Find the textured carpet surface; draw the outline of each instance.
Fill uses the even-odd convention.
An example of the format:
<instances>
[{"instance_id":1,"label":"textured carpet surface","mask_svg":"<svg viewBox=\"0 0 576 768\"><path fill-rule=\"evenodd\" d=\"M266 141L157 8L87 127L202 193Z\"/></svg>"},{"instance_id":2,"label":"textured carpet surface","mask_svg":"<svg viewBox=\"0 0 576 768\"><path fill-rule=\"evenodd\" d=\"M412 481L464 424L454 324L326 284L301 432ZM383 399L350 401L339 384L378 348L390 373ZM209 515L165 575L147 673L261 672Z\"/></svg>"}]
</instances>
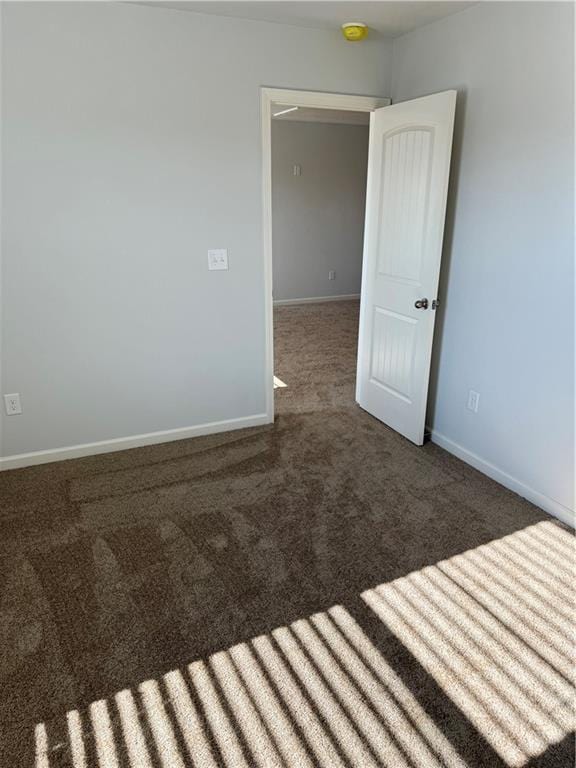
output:
<instances>
[{"instance_id":1,"label":"textured carpet surface","mask_svg":"<svg viewBox=\"0 0 576 768\"><path fill-rule=\"evenodd\" d=\"M139 768L310 766L388 766L392 768L542 766L568 768L574 764L573 539L569 532L538 509L431 444L418 449L362 411L353 402L358 306L353 302L278 308L275 312L276 375L287 385L276 390L277 418L274 425L0 474L0 766Z\"/></svg>"}]
</instances>

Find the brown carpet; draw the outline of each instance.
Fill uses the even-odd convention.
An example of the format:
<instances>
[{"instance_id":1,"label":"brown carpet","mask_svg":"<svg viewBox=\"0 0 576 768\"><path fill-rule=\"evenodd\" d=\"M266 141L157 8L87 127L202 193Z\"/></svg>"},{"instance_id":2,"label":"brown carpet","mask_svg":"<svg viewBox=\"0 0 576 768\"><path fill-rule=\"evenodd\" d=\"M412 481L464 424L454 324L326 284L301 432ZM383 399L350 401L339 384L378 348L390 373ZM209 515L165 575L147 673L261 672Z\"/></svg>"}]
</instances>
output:
<instances>
[{"instance_id":1,"label":"brown carpet","mask_svg":"<svg viewBox=\"0 0 576 768\"><path fill-rule=\"evenodd\" d=\"M573 540L569 532L543 512L431 444L418 449L359 409L353 401L358 306L355 302L279 308L276 312L276 374L287 386L276 390L278 416L275 425L0 474L0 766L182 768L387 766L391 768L543 766L568 768L574 764Z\"/></svg>"}]
</instances>

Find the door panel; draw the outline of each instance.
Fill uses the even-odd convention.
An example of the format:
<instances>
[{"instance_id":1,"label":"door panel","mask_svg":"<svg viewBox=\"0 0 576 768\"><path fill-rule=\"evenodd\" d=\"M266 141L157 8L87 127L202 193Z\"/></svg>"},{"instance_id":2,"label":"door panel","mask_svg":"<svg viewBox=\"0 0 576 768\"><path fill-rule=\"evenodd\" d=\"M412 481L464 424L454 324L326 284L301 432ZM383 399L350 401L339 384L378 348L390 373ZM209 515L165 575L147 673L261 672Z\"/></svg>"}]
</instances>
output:
<instances>
[{"instance_id":1,"label":"door panel","mask_svg":"<svg viewBox=\"0 0 576 768\"><path fill-rule=\"evenodd\" d=\"M436 298L441 256L456 96L454 90L375 110L371 117L365 233L356 398L360 406L420 446L423 440L435 312L431 302ZM426 298L429 304L418 309L415 303Z\"/></svg>"},{"instance_id":2,"label":"door panel","mask_svg":"<svg viewBox=\"0 0 576 768\"><path fill-rule=\"evenodd\" d=\"M430 129L401 129L383 136L382 163L382 186L380 198L380 209L378 239L378 272L383 275L419 282L421 269L425 230L427 204L430 182L430 169L432 142Z\"/></svg>"},{"instance_id":3,"label":"door panel","mask_svg":"<svg viewBox=\"0 0 576 768\"><path fill-rule=\"evenodd\" d=\"M372 360L371 379L380 386L391 391L411 403L411 387L413 354L415 341L416 321L410 318L376 306L373 326L374 342L372 346Z\"/></svg>"}]
</instances>

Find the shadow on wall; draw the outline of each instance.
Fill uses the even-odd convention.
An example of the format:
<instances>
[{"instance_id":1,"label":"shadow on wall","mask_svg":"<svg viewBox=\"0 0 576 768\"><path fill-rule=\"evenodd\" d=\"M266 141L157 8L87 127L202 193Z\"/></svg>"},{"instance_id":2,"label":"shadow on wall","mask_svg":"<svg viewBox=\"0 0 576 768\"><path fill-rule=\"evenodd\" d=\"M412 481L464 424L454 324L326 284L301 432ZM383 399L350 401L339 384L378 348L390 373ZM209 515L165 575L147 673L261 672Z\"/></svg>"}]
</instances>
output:
<instances>
[{"instance_id":1,"label":"shadow on wall","mask_svg":"<svg viewBox=\"0 0 576 768\"><path fill-rule=\"evenodd\" d=\"M452 263L452 253L458 196L463 142L466 114L467 93L462 86L451 86L457 89L457 96L452 154L450 170L449 187L439 285L437 293L440 303L436 318L430 380L426 425L431 429L434 429L440 363L442 351L450 274Z\"/></svg>"},{"instance_id":2,"label":"shadow on wall","mask_svg":"<svg viewBox=\"0 0 576 768\"><path fill-rule=\"evenodd\" d=\"M346 607L338 605L195 662L95 702L50 723L37 723L35 730L36 768L56 766L128 768L241 767L331 768L348 766L404 768L473 768L482 763L468 757L471 732L478 741L487 765L497 768L537 765L533 760L558 744L566 745L561 764L553 759L548 765L568 765L570 745L566 737L575 727L572 609L573 536L551 522L542 522L362 593L362 599L412 657L415 671L429 679L438 695L422 700L425 686L410 689ZM445 696L452 714L440 722L433 711L436 703Z\"/></svg>"}]
</instances>

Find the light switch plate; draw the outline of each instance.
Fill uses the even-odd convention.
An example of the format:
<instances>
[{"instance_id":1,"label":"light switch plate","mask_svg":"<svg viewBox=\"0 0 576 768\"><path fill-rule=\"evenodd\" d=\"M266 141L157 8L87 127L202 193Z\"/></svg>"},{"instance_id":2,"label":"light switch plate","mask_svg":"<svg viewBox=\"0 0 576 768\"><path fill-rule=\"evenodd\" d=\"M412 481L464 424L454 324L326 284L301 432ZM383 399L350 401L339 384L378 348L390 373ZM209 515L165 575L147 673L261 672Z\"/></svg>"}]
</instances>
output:
<instances>
[{"instance_id":1,"label":"light switch plate","mask_svg":"<svg viewBox=\"0 0 576 768\"><path fill-rule=\"evenodd\" d=\"M208 266L209 270L228 270L228 254L227 249L210 249L208 252Z\"/></svg>"}]
</instances>

